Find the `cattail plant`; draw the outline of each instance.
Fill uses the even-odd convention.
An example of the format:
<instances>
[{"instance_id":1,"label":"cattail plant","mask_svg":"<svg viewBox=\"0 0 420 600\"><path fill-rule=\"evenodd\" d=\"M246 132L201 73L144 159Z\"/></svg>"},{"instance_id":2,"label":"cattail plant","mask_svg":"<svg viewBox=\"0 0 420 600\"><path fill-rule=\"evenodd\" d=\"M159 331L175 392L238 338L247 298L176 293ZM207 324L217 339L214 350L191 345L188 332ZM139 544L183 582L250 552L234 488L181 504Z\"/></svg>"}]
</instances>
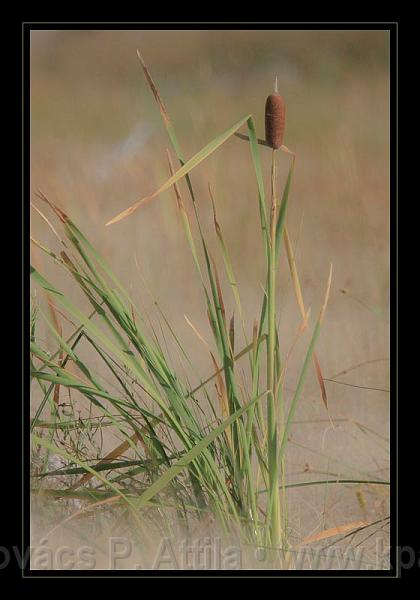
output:
<instances>
[{"instance_id":1,"label":"cattail plant","mask_svg":"<svg viewBox=\"0 0 420 600\"><path fill-rule=\"evenodd\" d=\"M174 188L181 220L203 291L204 309L208 316L218 355L210 355L215 371L193 388L184 374L176 371L158 337L150 334L135 303L106 263L70 218L43 197L61 221L66 237L63 253L57 254L33 240L36 245L71 275L94 309L92 315L86 315L33 267L32 278L79 324L76 333L66 340L51 326L60 350L52 355L44 351L35 338L31 344L33 377L46 394L31 427L34 443L71 461L106 487L97 489L96 500L106 499L110 494L128 508L137 524L146 518L153 506L173 508L188 522L209 511L216 519L223 531L240 530L244 538L259 546L287 548L287 523L285 458L288 436L324 314L331 282L331 270L322 307L287 412L282 392L288 354L282 362L276 314L276 280L281 242L286 234L285 223L295 156L283 146L285 122L285 102L276 89L267 99L265 116L266 140L257 139L252 115L247 115L212 140L189 160L185 160L171 120L143 59L139 55L145 75L158 105L179 163L177 171L170 161L170 178L152 194L142 198L109 221L107 225L120 221L166 190ZM249 143L256 177L261 228L266 259L266 278L259 316L252 324L252 342L234 354L234 323L226 318L221 282L204 234L189 173L246 124L249 135L238 134ZM109 477L103 475L103 461L93 466L57 447L52 436L48 440L35 433L55 386L75 388L104 413L109 422L125 439L125 446L134 452L136 460L123 462L127 477L118 477L118 468L108 464ZM77 352L81 333L115 378L116 388L107 389L105 382L98 381ZM215 200L212 194L215 227L226 272L241 319L243 314L232 263L216 215ZM288 152L292 159L281 201L277 189L276 153L280 150ZM267 202L259 144L272 149L271 202ZM197 245L177 182L185 177L200 240ZM297 337L308 323L293 257L287 253L302 316ZM246 354L250 357L250 388L245 391L235 363ZM83 374L82 380L63 367L67 360L72 360ZM196 406L205 401L210 412L206 424ZM139 493L135 494L124 482L137 477ZM260 376L264 353L266 358L266 378ZM120 446L111 455L113 460L122 451ZM164 324L179 342L165 317ZM68 258L69 246L77 258ZM219 401L214 400L214 381ZM87 477L79 481L79 486L86 485ZM141 520L137 512L147 509L144 515ZM55 415L51 427L57 427Z\"/></svg>"}]
</instances>

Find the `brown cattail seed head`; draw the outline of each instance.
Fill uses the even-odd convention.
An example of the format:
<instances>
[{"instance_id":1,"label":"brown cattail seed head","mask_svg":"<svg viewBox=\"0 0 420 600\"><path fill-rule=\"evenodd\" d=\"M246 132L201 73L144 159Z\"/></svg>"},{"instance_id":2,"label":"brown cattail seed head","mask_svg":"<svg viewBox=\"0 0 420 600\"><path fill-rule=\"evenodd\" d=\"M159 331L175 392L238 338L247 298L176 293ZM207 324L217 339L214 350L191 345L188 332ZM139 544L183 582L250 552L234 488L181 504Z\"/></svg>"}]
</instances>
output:
<instances>
[{"instance_id":1,"label":"brown cattail seed head","mask_svg":"<svg viewBox=\"0 0 420 600\"><path fill-rule=\"evenodd\" d=\"M271 93L266 100L265 113L265 123L266 141L269 146L275 149L278 149L282 146L285 126L285 103L281 95L276 92Z\"/></svg>"}]
</instances>

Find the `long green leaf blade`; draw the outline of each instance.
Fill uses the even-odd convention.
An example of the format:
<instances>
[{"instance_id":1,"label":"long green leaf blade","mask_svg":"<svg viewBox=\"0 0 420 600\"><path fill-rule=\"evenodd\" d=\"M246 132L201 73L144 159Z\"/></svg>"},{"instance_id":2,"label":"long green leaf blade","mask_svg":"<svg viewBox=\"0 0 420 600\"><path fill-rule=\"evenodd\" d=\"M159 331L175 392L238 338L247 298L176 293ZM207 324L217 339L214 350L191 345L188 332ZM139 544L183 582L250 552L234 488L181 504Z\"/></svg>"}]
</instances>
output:
<instances>
[{"instance_id":1,"label":"long green leaf blade","mask_svg":"<svg viewBox=\"0 0 420 600\"><path fill-rule=\"evenodd\" d=\"M174 185L178 181L209 156L237 131L251 116L247 115L234 124L233 126L215 138L183 165L180 169L152 194L141 199L106 223L106 227L125 218L137 210L140 206L156 197Z\"/></svg>"}]
</instances>

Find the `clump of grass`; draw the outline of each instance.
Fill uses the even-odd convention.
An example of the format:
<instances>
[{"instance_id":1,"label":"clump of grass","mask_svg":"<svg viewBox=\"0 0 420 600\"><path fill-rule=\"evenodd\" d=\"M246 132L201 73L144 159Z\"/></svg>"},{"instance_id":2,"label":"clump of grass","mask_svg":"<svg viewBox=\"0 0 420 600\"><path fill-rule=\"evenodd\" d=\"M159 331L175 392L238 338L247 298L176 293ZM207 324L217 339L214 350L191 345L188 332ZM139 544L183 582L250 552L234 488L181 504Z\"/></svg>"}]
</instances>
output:
<instances>
[{"instance_id":1,"label":"clump of grass","mask_svg":"<svg viewBox=\"0 0 420 600\"><path fill-rule=\"evenodd\" d=\"M285 372L292 348L282 352L278 328L276 282L282 239L285 243L302 322L298 325L295 343L309 323L309 312L305 308L286 224L286 217L296 156L283 145L285 106L277 91L267 99L266 140L258 141L252 115L245 115L188 160L184 159L172 122L140 53L138 57L161 114L180 167L175 169L168 151L170 177L151 195L143 197L108 222L109 226L135 213L142 206L173 186L183 227L203 293L203 300L218 356L211 356L215 372L194 387L173 368L165 346L149 328L124 286L73 221L42 194L38 195L61 222L62 238L45 216L46 221L56 234L62 249L58 253L33 240L35 244L68 273L93 308L87 315L35 268L31 268L33 281L47 293L57 312L75 324L73 334L65 339L59 326L37 308L57 342L57 351L50 356L38 342L33 321L31 328L31 373L44 395L31 426L34 445L62 457L71 465L58 471L61 476L80 474L81 478L64 490L49 490L53 496L90 498L90 508L111 502L129 512L140 530L157 511L171 523L170 513L174 511L186 531L210 513L224 532L236 531L252 545L288 549L287 484L285 466L289 434L311 361L315 360L316 370L326 403L321 371L314 350L326 309L331 283L331 267L323 298L292 398L286 406L284 391ZM215 228L224 264L247 344L235 352L235 322L227 317L221 280L204 234L189 173L235 134L248 142L256 179L262 240L266 261L266 277L259 316L252 324L245 323L239 289L210 188ZM53 396L58 387L81 394L100 415L83 419L83 426L113 427L123 440L114 450L92 463L74 452L74 446L59 444L59 431L79 431L81 425L60 414ZM276 152L286 151L292 160L282 196L278 193ZM114 387L105 384L78 350L82 342L113 378ZM271 147L272 157L270 195L267 199L259 145ZM196 240L178 184L185 177L199 235ZM249 367L249 389L243 390L236 363L246 355ZM173 330L162 314L163 322L190 363ZM49 471L45 462L41 480L56 475L57 471ZM130 450L133 459L121 458ZM247 135L237 132L246 125ZM50 418L44 416L49 406Z\"/></svg>"}]
</instances>

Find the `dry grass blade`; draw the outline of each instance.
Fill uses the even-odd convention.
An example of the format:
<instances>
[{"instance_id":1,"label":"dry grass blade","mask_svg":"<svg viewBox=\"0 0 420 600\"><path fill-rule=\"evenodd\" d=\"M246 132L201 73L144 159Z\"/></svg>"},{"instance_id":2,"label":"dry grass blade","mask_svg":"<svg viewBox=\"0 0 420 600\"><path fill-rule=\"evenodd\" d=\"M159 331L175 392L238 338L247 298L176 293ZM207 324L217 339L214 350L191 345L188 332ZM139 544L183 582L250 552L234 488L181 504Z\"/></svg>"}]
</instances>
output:
<instances>
[{"instance_id":1,"label":"dry grass blade","mask_svg":"<svg viewBox=\"0 0 420 600\"><path fill-rule=\"evenodd\" d=\"M298 276L294 254L290 238L288 231L287 225L285 223L284 234L284 239L287 257L290 271L294 288L296 299L303 319L306 311L304 304L299 277Z\"/></svg>"},{"instance_id":2,"label":"dry grass blade","mask_svg":"<svg viewBox=\"0 0 420 600\"><path fill-rule=\"evenodd\" d=\"M313 359L314 365L318 381L320 387L322 400L328 412L328 401L327 394L324 381L324 378L322 374L321 369L317 355L314 352Z\"/></svg>"},{"instance_id":3,"label":"dry grass blade","mask_svg":"<svg viewBox=\"0 0 420 600\"><path fill-rule=\"evenodd\" d=\"M303 319L305 318L306 311L303 299L300 282L298 274L293 249L287 227L285 224L284 233L284 239L287 257L297 302ZM314 351L313 357L313 361L318 382L320 387L322 400L328 412L328 402L326 390L322 373L317 355Z\"/></svg>"},{"instance_id":4,"label":"dry grass blade","mask_svg":"<svg viewBox=\"0 0 420 600\"><path fill-rule=\"evenodd\" d=\"M143 70L146 78L148 82L159 108L162 117L168 126L170 122L169 116L165 108L163 101L153 80L149 71L139 50L137 50L137 55L142 65Z\"/></svg>"},{"instance_id":5,"label":"dry grass blade","mask_svg":"<svg viewBox=\"0 0 420 600\"><path fill-rule=\"evenodd\" d=\"M332 264L331 264L323 303L320 310L317 322L314 329L298 381L293 398L291 402L287 418L285 425L279 453L280 457L282 457L288 440L288 434L294 415L299 397L300 397L305 379L309 363L313 355L314 348L320 331L328 302L331 287L332 275Z\"/></svg>"},{"instance_id":6,"label":"dry grass blade","mask_svg":"<svg viewBox=\"0 0 420 600\"><path fill-rule=\"evenodd\" d=\"M50 201L43 192L39 190L36 195L37 195L37 197L44 201L53 211L55 213L62 223L65 223L69 221L69 219L67 215L59 208Z\"/></svg>"},{"instance_id":7,"label":"dry grass blade","mask_svg":"<svg viewBox=\"0 0 420 600\"><path fill-rule=\"evenodd\" d=\"M379 362L385 362L390 360L389 357L382 357L384 358L380 358L372 359L358 363L347 368L331 376L330 379L334 379L334 380L341 376L348 374L351 371L359 368L363 366Z\"/></svg>"},{"instance_id":8,"label":"dry grass blade","mask_svg":"<svg viewBox=\"0 0 420 600\"><path fill-rule=\"evenodd\" d=\"M356 521L326 529L316 534L309 536L299 543L295 548L298 548L309 544L327 539L332 537L338 535L359 529L364 528L374 523L375 522L363 521Z\"/></svg>"},{"instance_id":9,"label":"dry grass blade","mask_svg":"<svg viewBox=\"0 0 420 600\"><path fill-rule=\"evenodd\" d=\"M95 470L101 465L107 463L117 458L127 451L131 446L130 442L126 440L119 445L110 452L96 464L93 468ZM83 475L79 481L69 488L70 490L74 490L85 484L95 476L89 472ZM130 437L130 441L135 444L140 437L137 432Z\"/></svg>"},{"instance_id":10,"label":"dry grass blade","mask_svg":"<svg viewBox=\"0 0 420 600\"><path fill-rule=\"evenodd\" d=\"M209 344L198 330L197 328L185 314L184 313L184 317L188 325L189 325L196 335L205 346L208 350L209 348Z\"/></svg>"},{"instance_id":11,"label":"dry grass blade","mask_svg":"<svg viewBox=\"0 0 420 600\"><path fill-rule=\"evenodd\" d=\"M60 237L58 233L50 221L44 214L36 205L31 202L31 205L33 209L37 212L46 223L56 237L65 248L66 246L64 240Z\"/></svg>"},{"instance_id":12,"label":"dry grass blade","mask_svg":"<svg viewBox=\"0 0 420 600\"><path fill-rule=\"evenodd\" d=\"M320 311L319 318L319 323L322 323L323 319L324 319L330 293L332 280L332 264L330 264L330 267L326 291L323 304Z\"/></svg>"},{"instance_id":13,"label":"dry grass blade","mask_svg":"<svg viewBox=\"0 0 420 600\"><path fill-rule=\"evenodd\" d=\"M310 309L308 309L296 333L293 341L286 355L277 385L276 393L278 392L279 388L283 385L286 372L289 361L295 347L301 335L307 328L310 316Z\"/></svg>"}]
</instances>

